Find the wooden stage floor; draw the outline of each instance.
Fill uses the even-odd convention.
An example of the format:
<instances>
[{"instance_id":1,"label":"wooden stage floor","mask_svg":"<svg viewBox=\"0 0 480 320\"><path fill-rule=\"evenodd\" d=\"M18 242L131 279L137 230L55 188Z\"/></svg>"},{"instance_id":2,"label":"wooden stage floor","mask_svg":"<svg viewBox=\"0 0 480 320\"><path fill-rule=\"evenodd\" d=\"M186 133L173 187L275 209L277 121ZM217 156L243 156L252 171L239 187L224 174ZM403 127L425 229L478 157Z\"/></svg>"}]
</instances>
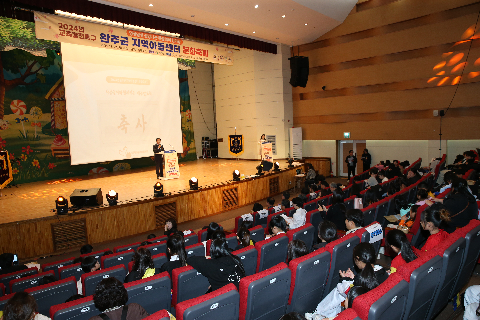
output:
<instances>
[{"instance_id":1,"label":"wooden stage floor","mask_svg":"<svg viewBox=\"0 0 480 320\"><path fill-rule=\"evenodd\" d=\"M25 184L1 190L0 205L0 224L54 216L55 200L60 196L70 197L71 193L76 189L101 188L105 202L105 195L109 190L113 189L119 194L119 202L147 198L151 198L153 194L153 187L157 180L154 167L131 170L124 172L111 173L88 176L82 176L64 180L53 180ZM200 187L225 183L232 179L232 172L236 169L247 176L256 173L256 167L260 161L212 159L202 159L181 164L180 171L181 178L177 179L162 181L165 193L174 193L189 189L188 180L194 176L198 178ZM288 167L285 160L280 162L281 169Z\"/></svg>"}]
</instances>

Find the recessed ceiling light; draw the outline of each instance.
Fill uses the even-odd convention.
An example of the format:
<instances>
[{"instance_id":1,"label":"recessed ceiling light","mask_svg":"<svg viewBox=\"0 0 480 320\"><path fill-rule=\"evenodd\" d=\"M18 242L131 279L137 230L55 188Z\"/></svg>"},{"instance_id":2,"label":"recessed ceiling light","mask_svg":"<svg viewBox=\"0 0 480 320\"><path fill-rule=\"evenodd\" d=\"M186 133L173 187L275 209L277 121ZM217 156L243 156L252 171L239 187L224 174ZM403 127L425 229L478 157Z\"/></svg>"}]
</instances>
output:
<instances>
[{"instance_id":1,"label":"recessed ceiling light","mask_svg":"<svg viewBox=\"0 0 480 320\"><path fill-rule=\"evenodd\" d=\"M230 24L226 23L225 26L228 26Z\"/></svg>"},{"instance_id":2,"label":"recessed ceiling light","mask_svg":"<svg viewBox=\"0 0 480 320\"><path fill-rule=\"evenodd\" d=\"M258 8L259 7L258 3L256 6L255 4L255 8Z\"/></svg>"},{"instance_id":3,"label":"recessed ceiling light","mask_svg":"<svg viewBox=\"0 0 480 320\"><path fill-rule=\"evenodd\" d=\"M253 31L254 34L257 32Z\"/></svg>"},{"instance_id":4,"label":"recessed ceiling light","mask_svg":"<svg viewBox=\"0 0 480 320\"><path fill-rule=\"evenodd\" d=\"M195 15L191 15L191 17L195 17Z\"/></svg>"},{"instance_id":5,"label":"recessed ceiling light","mask_svg":"<svg viewBox=\"0 0 480 320\"><path fill-rule=\"evenodd\" d=\"M153 7L153 4L149 4L150 7Z\"/></svg>"},{"instance_id":6,"label":"recessed ceiling light","mask_svg":"<svg viewBox=\"0 0 480 320\"><path fill-rule=\"evenodd\" d=\"M306 26L309 24L305 23L305 27Z\"/></svg>"},{"instance_id":7,"label":"recessed ceiling light","mask_svg":"<svg viewBox=\"0 0 480 320\"><path fill-rule=\"evenodd\" d=\"M286 16L287 15L282 15L282 18L285 18Z\"/></svg>"}]
</instances>

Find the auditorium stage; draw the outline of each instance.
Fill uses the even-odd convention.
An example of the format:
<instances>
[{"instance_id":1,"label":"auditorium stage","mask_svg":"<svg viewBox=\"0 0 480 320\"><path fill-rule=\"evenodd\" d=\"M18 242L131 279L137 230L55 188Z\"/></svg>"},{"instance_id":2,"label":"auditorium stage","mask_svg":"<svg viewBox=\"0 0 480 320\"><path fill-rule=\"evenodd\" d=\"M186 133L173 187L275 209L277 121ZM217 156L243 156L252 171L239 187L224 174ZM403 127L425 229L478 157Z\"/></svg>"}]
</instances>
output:
<instances>
[{"instance_id":1,"label":"auditorium stage","mask_svg":"<svg viewBox=\"0 0 480 320\"><path fill-rule=\"evenodd\" d=\"M153 197L153 187L158 180L164 185L164 193L176 193L189 189L188 181L192 176L199 179L199 188L229 182L232 178L232 172L237 169L243 174L250 175L255 174L258 161L209 159L202 159L180 164L180 179L156 180L155 167L131 170L121 172L83 176L62 180L52 180L25 184L1 190L0 205L1 218L0 224L40 218L54 216L55 201L59 195L69 198L71 193L76 189L101 188L105 205L107 205L105 195L111 188L119 194L119 204ZM282 160L279 167L286 168L288 164Z\"/></svg>"},{"instance_id":2,"label":"auditorium stage","mask_svg":"<svg viewBox=\"0 0 480 320\"><path fill-rule=\"evenodd\" d=\"M3 189L0 199L0 252L16 252L22 258L34 257L59 252L88 243L99 243L146 232L163 227L166 218L175 217L179 223L198 219L228 211L280 193L293 187L295 182L295 168L287 169L288 165L285 160L280 162L281 171L276 173L272 172L262 176L236 182L232 182L232 172L236 169L246 176L255 174L259 161L208 159L202 159L186 163L180 167L181 178L172 180L161 180L166 196L162 198L153 198L153 186L157 180L154 167L118 173L108 173L103 175L79 177L61 181L45 181L21 185L11 188ZM56 215L53 210L58 196L65 196L68 200L74 189L102 188L105 205L71 212L67 215ZM113 188L119 195L119 203L115 206L109 206L105 199L105 194ZM188 181L193 176L198 178L200 190L190 192Z\"/></svg>"}]
</instances>

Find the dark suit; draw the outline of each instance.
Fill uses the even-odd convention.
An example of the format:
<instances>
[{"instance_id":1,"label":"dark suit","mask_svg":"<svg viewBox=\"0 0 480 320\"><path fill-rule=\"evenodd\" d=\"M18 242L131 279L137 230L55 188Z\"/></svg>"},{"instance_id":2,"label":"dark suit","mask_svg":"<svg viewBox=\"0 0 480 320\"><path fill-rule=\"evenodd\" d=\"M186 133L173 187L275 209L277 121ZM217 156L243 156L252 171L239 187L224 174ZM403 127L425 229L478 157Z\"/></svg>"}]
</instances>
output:
<instances>
[{"instance_id":1,"label":"dark suit","mask_svg":"<svg viewBox=\"0 0 480 320\"><path fill-rule=\"evenodd\" d=\"M156 171L157 177L162 176L163 176L163 155L158 153L165 150L164 149L163 145L159 144L161 145L154 144L153 147L153 151L155 155Z\"/></svg>"}]
</instances>

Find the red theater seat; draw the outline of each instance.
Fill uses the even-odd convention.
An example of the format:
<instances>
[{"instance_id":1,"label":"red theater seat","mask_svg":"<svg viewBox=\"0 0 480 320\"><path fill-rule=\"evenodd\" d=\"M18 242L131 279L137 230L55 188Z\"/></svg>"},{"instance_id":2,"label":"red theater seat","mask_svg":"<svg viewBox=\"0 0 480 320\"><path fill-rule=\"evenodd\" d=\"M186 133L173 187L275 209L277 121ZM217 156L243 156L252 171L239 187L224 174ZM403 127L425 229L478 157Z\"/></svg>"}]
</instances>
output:
<instances>
[{"instance_id":1,"label":"red theater seat","mask_svg":"<svg viewBox=\"0 0 480 320\"><path fill-rule=\"evenodd\" d=\"M25 292L30 293L35 299L37 303L38 307L38 312L44 315L48 315L51 307L58 304L64 303L66 299L77 293L77 287L75 277L69 277L69 278L44 285L39 286L31 288L25 290Z\"/></svg>"},{"instance_id":2,"label":"red theater seat","mask_svg":"<svg viewBox=\"0 0 480 320\"><path fill-rule=\"evenodd\" d=\"M81 276L83 295L88 296L94 294L97 284L101 282L104 278L114 277L118 280L123 283L126 275L126 270L124 265L119 265L112 267L95 271L88 273L86 273Z\"/></svg>"},{"instance_id":3,"label":"red theater seat","mask_svg":"<svg viewBox=\"0 0 480 320\"><path fill-rule=\"evenodd\" d=\"M99 315L102 312L96 308L93 300L93 296L90 296L79 299L70 302L54 305L50 308L49 312L51 320L89 320L91 317Z\"/></svg>"},{"instance_id":4,"label":"red theater seat","mask_svg":"<svg viewBox=\"0 0 480 320\"><path fill-rule=\"evenodd\" d=\"M128 294L128 303L139 303L150 315L163 309L170 310L171 300L171 281L168 272L164 272L144 279L142 279L124 284Z\"/></svg>"},{"instance_id":5,"label":"red theater seat","mask_svg":"<svg viewBox=\"0 0 480 320\"><path fill-rule=\"evenodd\" d=\"M34 267L10 273L1 275L0 278L0 283L4 285L6 292L4 293L10 293L10 289L9 284L11 280L19 279L23 277L31 275L38 274L38 269Z\"/></svg>"},{"instance_id":6,"label":"red theater seat","mask_svg":"<svg viewBox=\"0 0 480 320\"><path fill-rule=\"evenodd\" d=\"M53 270L41 273L23 277L18 279L11 280L9 285L10 289L10 292L13 293L24 291L26 289L34 287L39 285L39 283L43 278L45 276L55 276L54 272Z\"/></svg>"},{"instance_id":7,"label":"red theater seat","mask_svg":"<svg viewBox=\"0 0 480 320\"><path fill-rule=\"evenodd\" d=\"M190 266L184 266L186 267L177 268L172 271L172 306L175 307L179 303L191 299L196 298L206 293L210 285L208 279L192 267Z\"/></svg>"},{"instance_id":8,"label":"red theater seat","mask_svg":"<svg viewBox=\"0 0 480 320\"><path fill-rule=\"evenodd\" d=\"M75 258L71 257L73 258L70 258L45 264L41 265L41 268L43 272L53 270L57 279L60 279L60 275L59 274L58 269L63 267L65 266L72 265Z\"/></svg>"},{"instance_id":9,"label":"red theater seat","mask_svg":"<svg viewBox=\"0 0 480 320\"><path fill-rule=\"evenodd\" d=\"M257 261L257 272L265 270L276 265L281 262L285 262L287 257L288 238L285 233L280 235L274 236L266 240L260 241L255 244L255 248L258 252Z\"/></svg>"},{"instance_id":10,"label":"red theater seat","mask_svg":"<svg viewBox=\"0 0 480 320\"><path fill-rule=\"evenodd\" d=\"M170 316L168 312L165 310L161 310L145 318L142 319L144 320L170 320Z\"/></svg>"}]
</instances>

